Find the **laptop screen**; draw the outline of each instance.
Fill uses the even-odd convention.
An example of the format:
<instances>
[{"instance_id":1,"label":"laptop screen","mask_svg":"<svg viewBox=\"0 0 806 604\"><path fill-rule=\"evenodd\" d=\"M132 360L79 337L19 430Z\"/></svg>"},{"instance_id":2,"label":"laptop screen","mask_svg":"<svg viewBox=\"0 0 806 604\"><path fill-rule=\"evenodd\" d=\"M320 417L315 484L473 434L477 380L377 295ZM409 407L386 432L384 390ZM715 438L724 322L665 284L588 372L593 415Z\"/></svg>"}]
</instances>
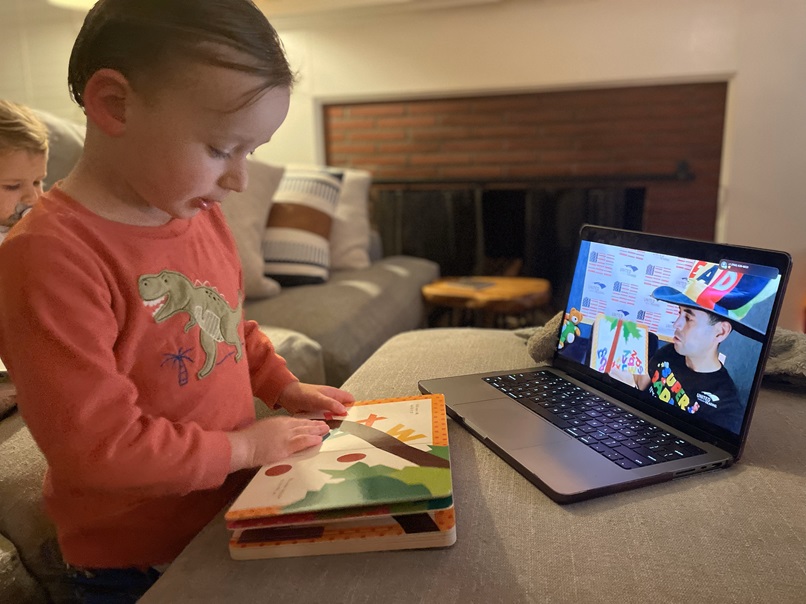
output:
<instances>
[{"instance_id":1,"label":"laptop screen","mask_svg":"<svg viewBox=\"0 0 806 604\"><path fill-rule=\"evenodd\" d=\"M620 232L610 237L607 229L584 228L558 345L557 356L583 368L585 374L638 398L652 408L732 442L742 433L760 373L765 345L772 332L782 292L780 261L767 260L765 251Z\"/></svg>"}]
</instances>

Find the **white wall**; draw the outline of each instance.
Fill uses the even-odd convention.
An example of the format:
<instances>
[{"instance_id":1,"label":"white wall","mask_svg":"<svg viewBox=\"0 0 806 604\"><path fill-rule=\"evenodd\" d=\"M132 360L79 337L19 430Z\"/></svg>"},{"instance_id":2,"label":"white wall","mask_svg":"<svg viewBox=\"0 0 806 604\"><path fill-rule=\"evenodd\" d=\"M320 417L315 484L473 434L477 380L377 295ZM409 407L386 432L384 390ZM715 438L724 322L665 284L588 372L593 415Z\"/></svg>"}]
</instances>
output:
<instances>
[{"instance_id":1,"label":"white wall","mask_svg":"<svg viewBox=\"0 0 806 604\"><path fill-rule=\"evenodd\" d=\"M34 107L77 120L83 119L81 112L70 100L67 85L67 67L71 48L83 20L83 14L51 7L43 0L0 0L0 97L28 104Z\"/></svg>"},{"instance_id":2,"label":"white wall","mask_svg":"<svg viewBox=\"0 0 806 604\"><path fill-rule=\"evenodd\" d=\"M294 99L294 112L304 113L307 123L317 110L316 101L456 95L492 91L523 91L675 81L725 79L736 70L737 10L731 1L688 0L672 2L648 2L644 0L509 0L502 4L346 21L330 21L302 30L280 30L292 61L304 77ZM313 158L321 146L315 137L299 138L295 127L283 132L289 137L270 151L281 157Z\"/></svg>"},{"instance_id":3,"label":"white wall","mask_svg":"<svg viewBox=\"0 0 806 604\"><path fill-rule=\"evenodd\" d=\"M795 264L780 322L782 326L800 330L804 326L806 301L806 139L806 3L802 0L777 0L771 3L742 0L738 25L737 74L731 86L727 143L724 155L723 193L725 201L723 240L763 247L784 249L792 255Z\"/></svg>"},{"instance_id":4,"label":"white wall","mask_svg":"<svg viewBox=\"0 0 806 604\"><path fill-rule=\"evenodd\" d=\"M499 4L391 15L321 19L302 26L289 20L275 22L301 78L287 122L258 156L279 163L322 161L320 106L325 101L385 99L672 82L730 80L718 238L725 241L789 250L796 264L781 320L781 326L801 330L806 299L806 239L801 234L806 221L802 158L806 143L806 2L800 0L506 0ZM76 16L54 8L34 21L31 12L45 0L0 0L0 96L28 103L64 115L78 115L67 99L64 70L77 26ZM6 16L15 14L23 34L10 33Z\"/></svg>"}]
</instances>

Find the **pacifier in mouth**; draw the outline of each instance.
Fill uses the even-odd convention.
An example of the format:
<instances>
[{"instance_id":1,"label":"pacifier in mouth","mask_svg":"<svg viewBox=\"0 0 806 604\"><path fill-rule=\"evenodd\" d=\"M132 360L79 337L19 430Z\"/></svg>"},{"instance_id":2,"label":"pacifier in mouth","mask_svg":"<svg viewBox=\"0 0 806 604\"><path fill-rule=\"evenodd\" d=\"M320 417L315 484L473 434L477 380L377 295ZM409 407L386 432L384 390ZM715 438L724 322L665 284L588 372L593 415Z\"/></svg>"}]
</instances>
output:
<instances>
[{"instance_id":1,"label":"pacifier in mouth","mask_svg":"<svg viewBox=\"0 0 806 604\"><path fill-rule=\"evenodd\" d=\"M15 225L32 207L31 205L23 203L17 203L13 213L3 220L1 226L7 229Z\"/></svg>"}]
</instances>

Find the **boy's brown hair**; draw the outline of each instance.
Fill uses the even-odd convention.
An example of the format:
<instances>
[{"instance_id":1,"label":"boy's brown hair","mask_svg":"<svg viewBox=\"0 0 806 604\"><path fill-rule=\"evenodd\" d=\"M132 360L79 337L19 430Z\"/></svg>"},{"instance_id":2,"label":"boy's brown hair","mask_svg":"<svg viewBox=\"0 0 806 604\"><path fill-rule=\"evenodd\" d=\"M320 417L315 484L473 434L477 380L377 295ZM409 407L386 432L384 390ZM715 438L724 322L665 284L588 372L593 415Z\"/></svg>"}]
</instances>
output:
<instances>
[{"instance_id":1,"label":"boy's brown hair","mask_svg":"<svg viewBox=\"0 0 806 604\"><path fill-rule=\"evenodd\" d=\"M262 78L263 82L244 99L244 105L264 90L276 87L292 87L295 77L289 66L281 41L263 13L249 0L99 0L87 15L75 42L69 62L68 79L71 95L78 104L83 107L83 92L90 77L100 69L111 68L123 74L135 89L153 85L153 77L174 61L188 60L242 71Z\"/></svg>"},{"instance_id":2,"label":"boy's brown hair","mask_svg":"<svg viewBox=\"0 0 806 604\"><path fill-rule=\"evenodd\" d=\"M31 153L46 153L48 149L48 130L44 123L28 107L9 101L0 99L0 153L11 151L27 151Z\"/></svg>"}]
</instances>

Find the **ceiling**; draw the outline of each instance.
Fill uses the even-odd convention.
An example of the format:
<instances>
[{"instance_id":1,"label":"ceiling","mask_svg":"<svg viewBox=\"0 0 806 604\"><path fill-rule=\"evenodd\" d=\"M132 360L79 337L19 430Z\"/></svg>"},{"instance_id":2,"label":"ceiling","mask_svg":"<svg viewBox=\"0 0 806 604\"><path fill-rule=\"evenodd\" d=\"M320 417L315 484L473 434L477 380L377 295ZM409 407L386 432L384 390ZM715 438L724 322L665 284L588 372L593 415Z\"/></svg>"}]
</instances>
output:
<instances>
[{"instance_id":1,"label":"ceiling","mask_svg":"<svg viewBox=\"0 0 806 604\"><path fill-rule=\"evenodd\" d=\"M270 17L294 17L343 13L356 13L379 12L399 10L418 10L495 3L499 3L506 0L254 0L256 5ZM60 7L86 11L94 4L96 0L47 0L47 2Z\"/></svg>"},{"instance_id":2,"label":"ceiling","mask_svg":"<svg viewBox=\"0 0 806 604\"><path fill-rule=\"evenodd\" d=\"M256 5L270 18L279 17L298 17L318 15L359 13L363 14L389 12L405 10L420 10L484 4L499 3L506 0L254 0Z\"/></svg>"},{"instance_id":3,"label":"ceiling","mask_svg":"<svg viewBox=\"0 0 806 604\"><path fill-rule=\"evenodd\" d=\"M274 23L303 24L310 22L331 19L335 17L347 18L351 17L427 10L490 4L500 4L510 0L253 0L260 9ZM95 4L96 0L37 0L57 7L71 9L85 13Z\"/></svg>"}]
</instances>

